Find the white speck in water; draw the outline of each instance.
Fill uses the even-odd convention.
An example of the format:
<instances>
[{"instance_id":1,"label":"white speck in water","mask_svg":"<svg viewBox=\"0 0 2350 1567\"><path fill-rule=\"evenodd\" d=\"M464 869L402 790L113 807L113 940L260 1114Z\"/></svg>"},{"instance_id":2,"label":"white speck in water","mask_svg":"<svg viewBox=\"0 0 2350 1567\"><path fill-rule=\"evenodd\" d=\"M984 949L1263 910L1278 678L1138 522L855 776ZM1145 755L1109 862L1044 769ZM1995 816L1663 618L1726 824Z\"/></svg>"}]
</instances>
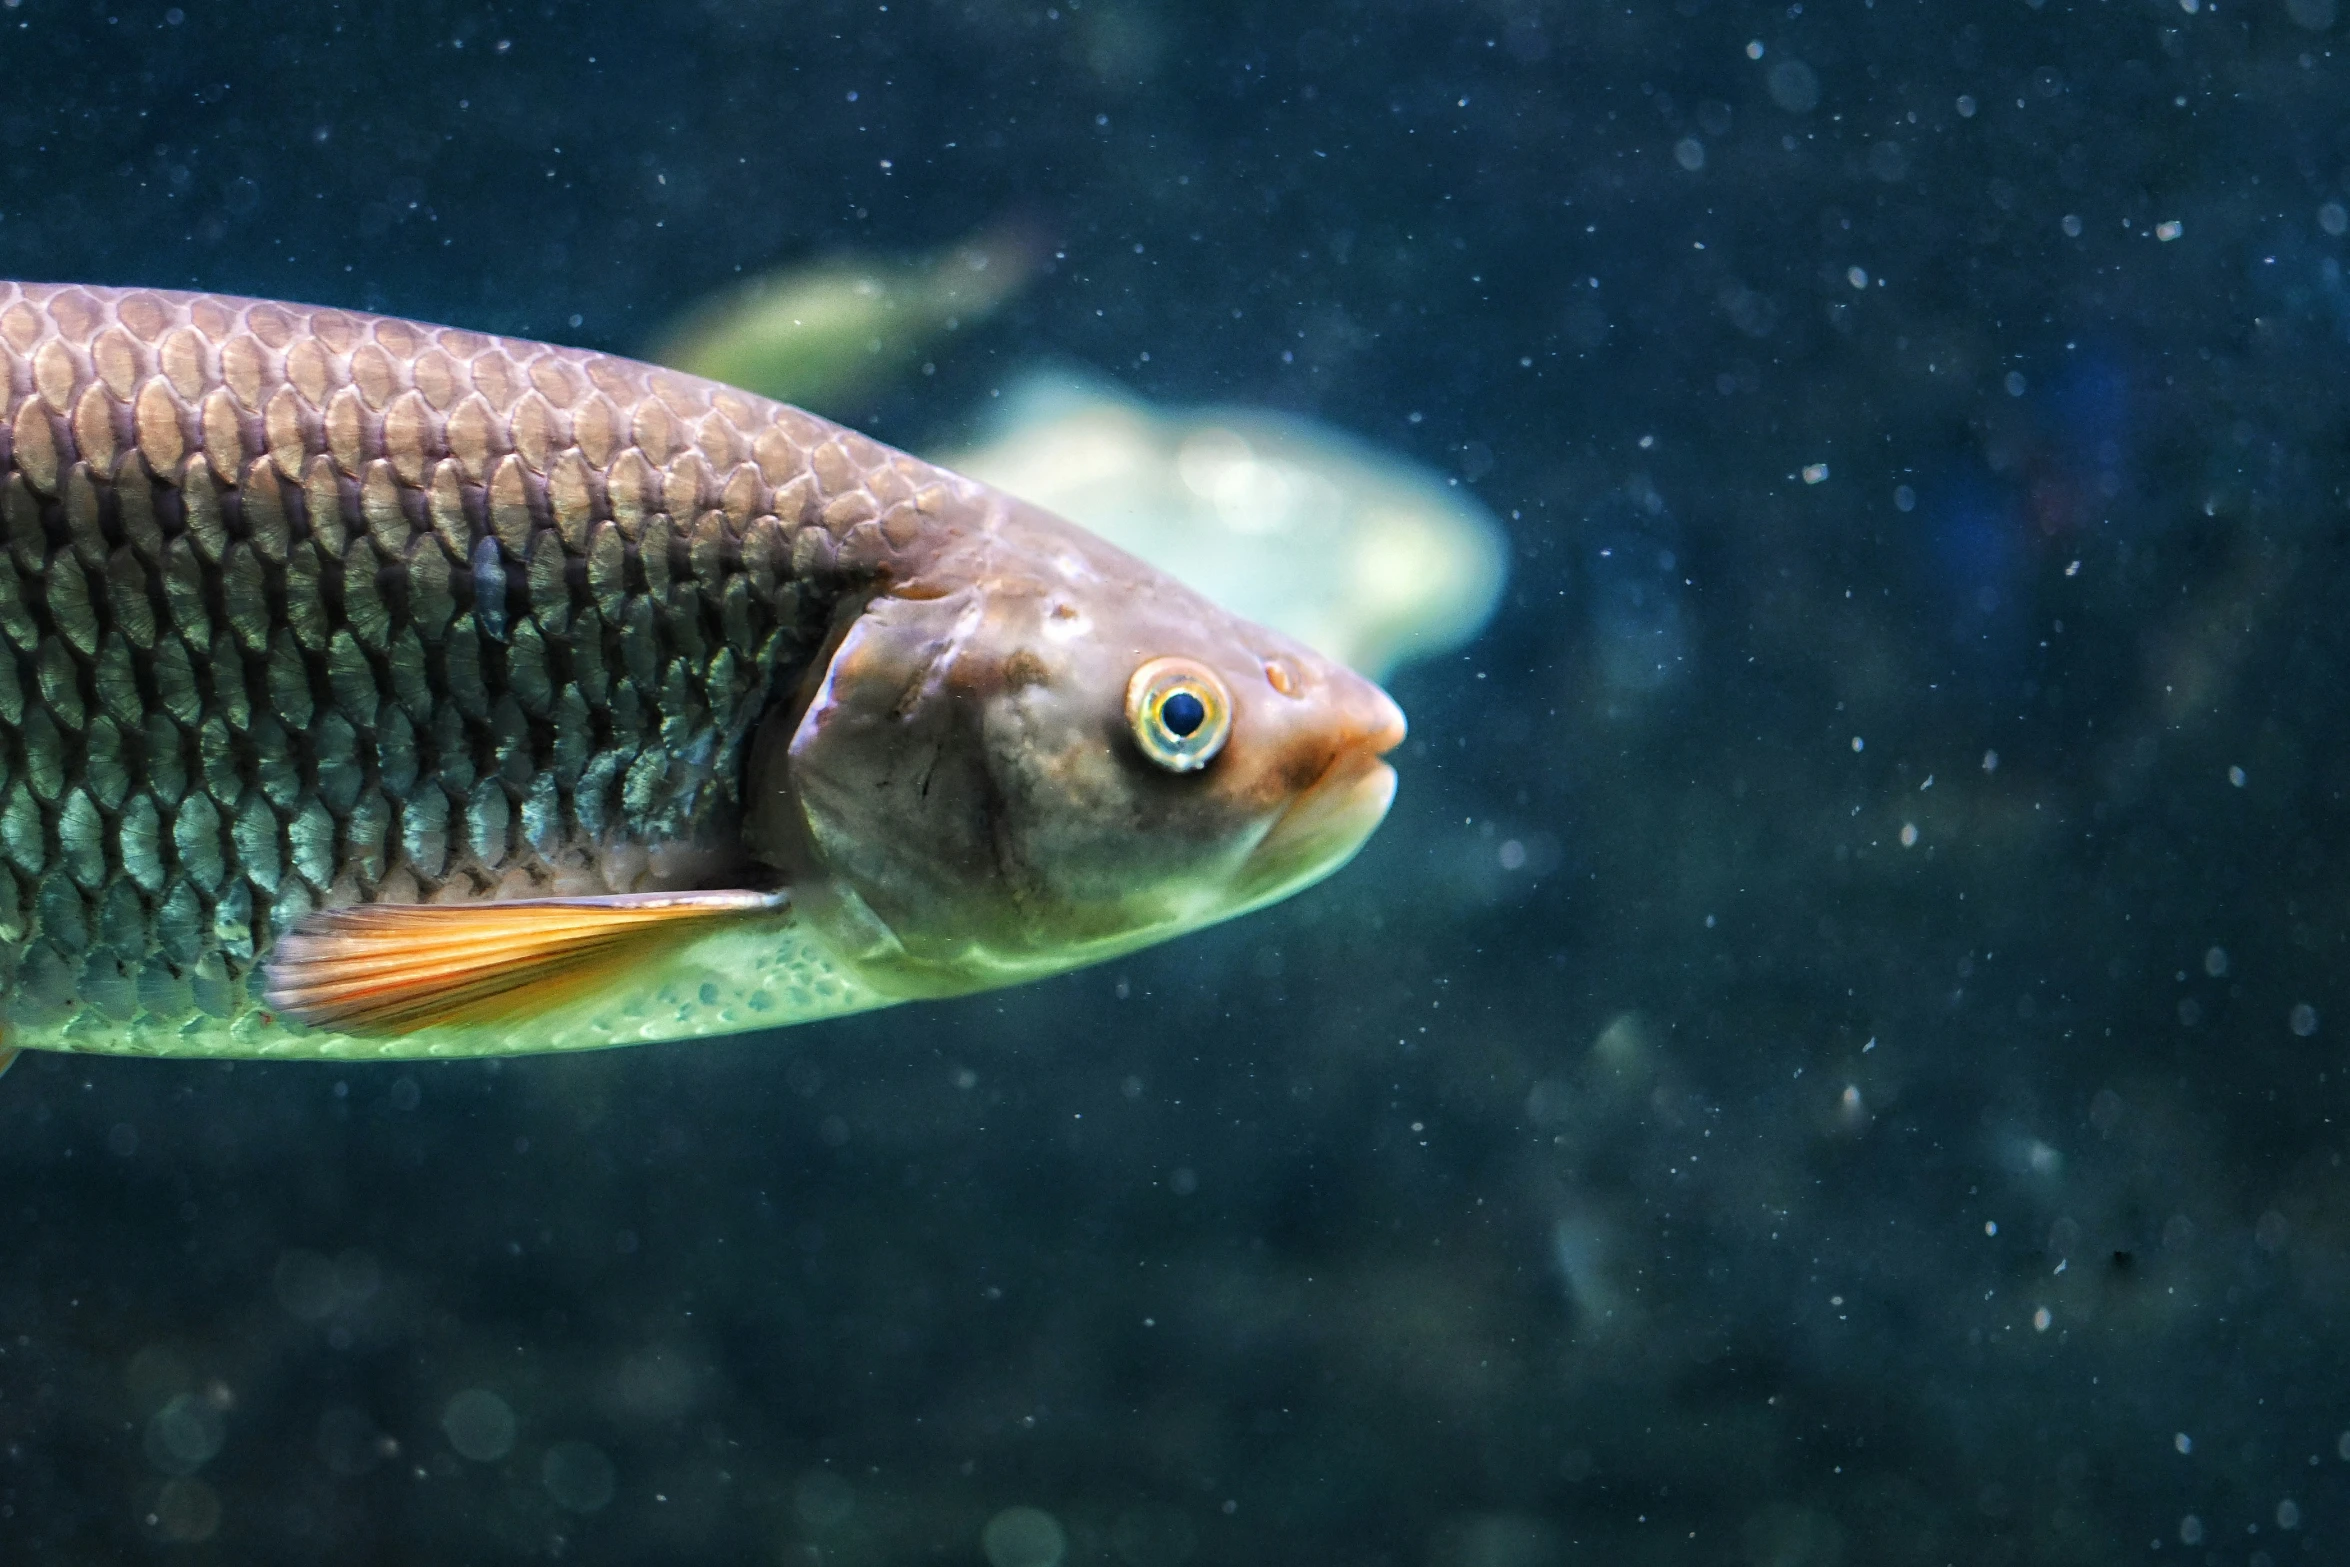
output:
<instances>
[{"instance_id":1,"label":"white speck in water","mask_svg":"<svg viewBox=\"0 0 2350 1567\"><path fill-rule=\"evenodd\" d=\"M1865 747L1865 741L1863 737L1855 736L1851 738L1850 747L1854 753L1861 753Z\"/></svg>"},{"instance_id":2,"label":"white speck in water","mask_svg":"<svg viewBox=\"0 0 2350 1567\"><path fill-rule=\"evenodd\" d=\"M2241 766L2230 766L2227 772L2227 777L2231 785L2239 789L2245 787L2247 780L2247 775Z\"/></svg>"},{"instance_id":3,"label":"white speck in water","mask_svg":"<svg viewBox=\"0 0 2350 1567\"><path fill-rule=\"evenodd\" d=\"M1758 60L1764 57L1765 51L1765 45L1759 40L1749 42L1745 50L1746 56L1751 60Z\"/></svg>"},{"instance_id":4,"label":"white speck in water","mask_svg":"<svg viewBox=\"0 0 2350 1567\"><path fill-rule=\"evenodd\" d=\"M1676 143L1674 149L1675 161L1686 171L1695 172L1702 169L1706 160L1705 147L1696 137L1685 137Z\"/></svg>"},{"instance_id":5,"label":"white speck in water","mask_svg":"<svg viewBox=\"0 0 2350 1567\"><path fill-rule=\"evenodd\" d=\"M2083 223L2078 214L2066 214L2061 221L2062 231L2069 237L2078 238L2083 231Z\"/></svg>"},{"instance_id":6,"label":"white speck in water","mask_svg":"<svg viewBox=\"0 0 2350 1567\"><path fill-rule=\"evenodd\" d=\"M1522 868L1526 862L1527 856L1523 843L1515 838L1503 842L1499 847L1497 858L1502 869L1513 871Z\"/></svg>"},{"instance_id":7,"label":"white speck in water","mask_svg":"<svg viewBox=\"0 0 2350 1567\"><path fill-rule=\"evenodd\" d=\"M2275 1518L2280 1529L2291 1530L2298 1528L2301 1519L2301 1512L2296 1502L2290 1498L2279 1501L2275 1511Z\"/></svg>"},{"instance_id":8,"label":"white speck in water","mask_svg":"<svg viewBox=\"0 0 2350 1567\"><path fill-rule=\"evenodd\" d=\"M2288 1016L2289 1027L2296 1036L2307 1038L2314 1035L2319 1025L2318 1013L2314 1007L2306 1003L2294 1005Z\"/></svg>"},{"instance_id":9,"label":"white speck in water","mask_svg":"<svg viewBox=\"0 0 2350 1567\"><path fill-rule=\"evenodd\" d=\"M1998 1232L1997 1221L1986 1221L1983 1228L1986 1236L1995 1237Z\"/></svg>"},{"instance_id":10,"label":"white speck in water","mask_svg":"<svg viewBox=\"0 0 2350 1567\"><path fill-rule=\"evenodd\" d=\"M2052 1313L2043 1305L2035 1310L2032 1320L2035 1331L2046 1332L2052 1324Z\"/></svg>"},{"instance_id":11,"label":"white speck in water","mask_svg":"<svg viewBox=\"0 0 2350 1567\"><path fill-rule=\"evenodd\" d=\"M1849 283L1855 290L1864 289L1868 286L1869 276L1866 270L1859 266L1855 265L1848 268L1846 276Z\"/></svg>"},{"instance_id":12,"label":"white speck in water","mask_svg":"<svg viewBox=\"0 0 2350 1567\"><path fill-rule=\"evenodd\" d=\"M2154 231L2156 239L2161 242L2169 242L2179 239L2183 234L2183 225L2181 221L2175 219L2163 221L2157 224Z\"/></svg>"},{"instance_id":13,"label":"white speck in water","mask_svg":"<svg viewBox=\"0 0 2350 1567\"><path fill-rule=\"evenodd\" d=\"M1984 754L1981 765L1983 771L1987 773L1995 772L1999 765L1999 755L1995 749L1988 749Z\"/></svg>"},{"instance_id":14,"label":"white speck in water","mask_svg":"<svg viewBox=\"0 0 2350 1567\"><path fill-rule=\"evenodd\" d=\"M1914 847L1918 840L1919 834L1918 829L1914 823L1905 823L1900 830L1899 841L1904 848Z\"/></svg>"},{"instance_id":15,"label":"white speck in water","mask_svg":"<svg viewBox=\"0 0 2350 1567\"><path fill-rule=\"evenodd\" d=\"M2224 948L2215 945L2209 948L2204 956L2203 966L2207 975L2215 978L2223 976L2229 971L2229 957Z\"/></svg>"},{"instance_id":16,"label":"white speck in water","mask_svg":"<svg viewBox=\"0 0 2350 1567\"><path fill-rule=\"evenodd\" d=\"M1961 94L1955 101L1956 112L1963 118L1971 118L1977 112L1977 103L1973 96Z\"/></svg>"},{"instance_id":17,"label":"white speck in water","mask_svg":"<svg viewBox=\"0 0 2350 1567\"><path fill-rule=\"evenodd\" d=\"M1905 484L1896 487L1893 493L1893 499L1897 510L1906 513L1914 509L1916 502L1916 495L1913 488Z\"/></svg>"},{"instance_id":18,"label":"white speck in water","mask_svg":"<svg viewBox=\"0 0 2350 1567\"><path fill-rule=\"evenodd\" d=\"M2191 1453L2193 1448L2192 1438L2186 1433L2181 1432L2174 1435L2173 1445L2176 1451L2182 1455Z\"/></svg>"},{"instance_id":19,"label":"white speck in water","mask_svg":"<svg viewBox=\"0 0 2350 1567\"><path fill-rule=\"evenodd\" d=\"M2202 1521L2196 1516L2191 1514L2182 1517L2178 1530L2179 1539L2184 1544L2191 1546L2200 1544L2204 1536ZM2196 0L2182 0L2183 5L2193 5Z\"/></svg>"},{"instance_id":20,"label":"white speck in water","mask_svg":"<svg viewBox=\"0 0 2350 1567\"><path fill-rule=\"evenodd\" d=\"M2003 384L2007 394L2014 398L2023 396L2027 388L2027 381L2021 372L2011 371L2005 376Z\"/></svg>"},{"instance_id":21,"label":"white speck in water","mask_svg":"<svg viewBox=\"0 0 2350 1567\"><path fill-rule=\"evenodd\" d=\"M1802 480L1808 485L1816 485L1825 481L1830 475L1829 465L1823 461L1806 465L1801 472Z\"/></svg>"}]
</instances>

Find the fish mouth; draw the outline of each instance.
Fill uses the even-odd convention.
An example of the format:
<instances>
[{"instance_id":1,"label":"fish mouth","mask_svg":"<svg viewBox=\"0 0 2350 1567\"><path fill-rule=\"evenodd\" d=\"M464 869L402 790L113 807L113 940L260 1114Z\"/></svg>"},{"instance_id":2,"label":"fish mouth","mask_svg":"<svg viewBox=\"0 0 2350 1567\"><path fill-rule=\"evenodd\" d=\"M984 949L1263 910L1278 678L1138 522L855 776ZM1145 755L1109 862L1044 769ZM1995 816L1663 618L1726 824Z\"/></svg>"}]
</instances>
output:
<instances>
[{"instance_id":1,"label":"fish mouth","mask_svg":"<svg viewBox=\"0 0 2350 1567\"><path fill-rule=\"evenodd\" d=\"M1287 896L1331 874L1351 859L1382 821L1396 795L1397 772L1382 757L1404 739L1405 723L1400 708L1374 688L1376 700L1355 727L1355 734L1312 783L1294 797L1252 851L1242 871L1243 909L1253 909Z\"/></svg>"}]
</instances>

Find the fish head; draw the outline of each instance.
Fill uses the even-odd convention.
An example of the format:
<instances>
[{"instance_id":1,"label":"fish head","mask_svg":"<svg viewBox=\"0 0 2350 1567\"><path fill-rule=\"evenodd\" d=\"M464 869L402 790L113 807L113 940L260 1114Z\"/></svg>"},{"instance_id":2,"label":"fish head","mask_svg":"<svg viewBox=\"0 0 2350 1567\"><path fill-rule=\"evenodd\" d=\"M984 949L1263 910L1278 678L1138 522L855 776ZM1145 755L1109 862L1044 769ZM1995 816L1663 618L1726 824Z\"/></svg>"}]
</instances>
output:
<instances>
[{"instance_id":1,"label":"fish head","mask_svg":"<svg viewBox=\"0 0 2350 1567\"><path fill-rule=\"evenodd\" d=\"M1007 984L1096 962L1268 904L1325 877L1349 859L1384 817L1396 778L1383 756L1404 737L1403 713L1378 686L1292 640L1231 615L1153 568L1043 511L999 500L986 523L954 538L920 569L853 609L805 691L769 718L752 748L746 794L749 846L789 880L795 911L863 982L897 996L952 994Z\"/></svg>"}]
</instances>

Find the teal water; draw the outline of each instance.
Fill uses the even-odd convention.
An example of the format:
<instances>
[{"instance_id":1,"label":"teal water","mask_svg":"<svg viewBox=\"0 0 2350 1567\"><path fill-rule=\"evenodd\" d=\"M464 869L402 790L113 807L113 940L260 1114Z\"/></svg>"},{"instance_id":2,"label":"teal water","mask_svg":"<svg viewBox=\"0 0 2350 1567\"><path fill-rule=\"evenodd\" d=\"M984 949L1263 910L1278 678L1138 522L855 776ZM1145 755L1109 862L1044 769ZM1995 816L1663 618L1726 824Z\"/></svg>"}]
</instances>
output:
<instances>
[{"instance_id":1,"label":"teal water","mask_svg":"<svg viewBox=\"0 0 2350 1567\"><path fill-rule=\"evenodd\" d=\"M1043 987L770 1035L560 1060L358 1070L27 1058L0 1086L0 1553L9 1561L1331 1562L1496 1567L1603 1560L1766 1564L2330 1560L2350 1527L2343 955L2350 484L2350 79L2333 0L2031 5L928 5L46 7L0 9L0 273L315 299L624 350L737 274L836 251L926 251L1011 214L1054 240L1036 285L840 415L906 445L948 447L1036 360L1079 365L1172 405L1243 403L1314 416L1450 475L1511 528L1512 588L1480 641L1393 681L1414 725L1394 817L1341 879L1245 923Z\"/></svg>"}]
</instances>

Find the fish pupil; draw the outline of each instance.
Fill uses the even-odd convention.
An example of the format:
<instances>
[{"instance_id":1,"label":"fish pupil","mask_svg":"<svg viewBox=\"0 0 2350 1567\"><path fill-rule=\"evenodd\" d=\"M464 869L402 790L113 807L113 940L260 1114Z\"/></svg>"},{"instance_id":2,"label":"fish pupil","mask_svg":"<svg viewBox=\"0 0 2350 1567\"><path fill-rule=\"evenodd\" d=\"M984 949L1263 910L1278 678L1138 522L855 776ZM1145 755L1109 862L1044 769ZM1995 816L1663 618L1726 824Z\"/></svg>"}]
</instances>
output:
<instances>
[{"instance_id":1,"label":"fish pupil","mask_svg":"<svg viewBox=\"0 0 2350 1567\"><path fill-rule=\"evenodd\" d=\"M1169 732L1180 738L1188 737L1199 729L1207 718L1207 709L1200 697L1190 691L1178 690L1165 697L1160 705L1160 720Z\"/></svg>"}]
</instances>

